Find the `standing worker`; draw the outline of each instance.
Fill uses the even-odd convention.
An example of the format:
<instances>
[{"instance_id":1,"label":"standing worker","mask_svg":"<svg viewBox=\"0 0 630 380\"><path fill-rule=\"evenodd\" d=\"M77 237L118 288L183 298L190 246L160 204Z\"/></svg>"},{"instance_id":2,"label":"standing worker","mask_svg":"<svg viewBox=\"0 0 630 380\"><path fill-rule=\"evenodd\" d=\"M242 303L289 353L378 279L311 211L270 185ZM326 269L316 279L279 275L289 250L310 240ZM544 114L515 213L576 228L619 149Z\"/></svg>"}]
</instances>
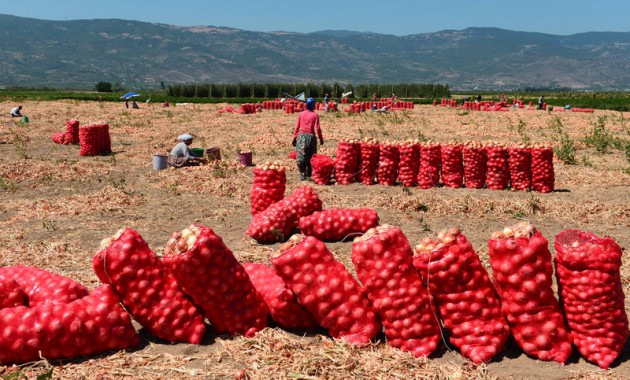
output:
<instances>
[{"instance_id":1,"label":"standing worker","mask_svg":"<svg viewBox=\"0 0 630 380\"><path fill-rule=\"evenodd\" d=\"M315 99L311 97L306 100L306 110L300 113L298 117L296 126L294 131L292 144L296 147L296 158L301 180L305 180L311 177L312 172L312 168L310 160L317 151L317 137L322 146L324 142L320 126L319 115L314 111L315 107Z\"/></svg>"},{"instance_id":2,"label":"standing worker","mask_svg":"<svg viewBox=\"0 0 630 380\"><path fill-rule=\"evenodd\" d=\"M325 112L328 112L329 110L328 101L329 103L329 95L330 94L326 93L324 99Z\"/></svg>"},{"instance_id":3,"label":"standing worker","mask_svg":"<svg viewBox=\"0 0 630 380\"><path fill-rule=\"evenodd\" d=\"M543 105L545 101L544 96L545 95L541 95L538 100L538 110L542 110L544 106Z\"/></svg>"}]
</instances>

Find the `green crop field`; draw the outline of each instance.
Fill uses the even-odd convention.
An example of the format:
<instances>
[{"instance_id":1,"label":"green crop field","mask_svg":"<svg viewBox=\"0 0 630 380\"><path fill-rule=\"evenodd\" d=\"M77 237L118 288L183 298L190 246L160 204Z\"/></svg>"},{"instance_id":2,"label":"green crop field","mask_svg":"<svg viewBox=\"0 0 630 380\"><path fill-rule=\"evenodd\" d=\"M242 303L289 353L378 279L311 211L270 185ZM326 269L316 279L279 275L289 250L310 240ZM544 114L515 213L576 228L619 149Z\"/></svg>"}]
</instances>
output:
<instances>
[{"instance_id":1,"label":"green crop field","mask_svg":"<svg viewBox=\"0 0 630 380\"><path fill-rule=\"evenodd\" d=\"M197 84L169 88L161 91L145 91L135 100L143 102L150 98L152 102L211 103L223 103L227 102L236 104L256 102L276 98L275 93L285 88L294 94L310 89L315 92L311 96L322 99L322 91L327 91L326 85L314 87L307 85L271 85L274 89L273 95L268 91L243 90L245 85L228 85L235 88L225 92L216 92L217 85L203 84L198 85L207 89L216 88L210 91L188 91ZM544 94L547 104L554 106L562 106L569 105L574 108L590 108L625 112L630 111L630 92L554 92L543 92L504 93L509 100L517 98L527 103L532 102L536 104L539 96ZM348 98L359 101L371 100L373 92L377 90L386 98L393 87L400 99L412 101L417 104L430 104L434 99L447 98L462 100L467 97L475 98L479 94L483 100L499 100L500 92L465 93L461 92L450 93L447 86L431 88L427 85L416 84L400 85L359 85L348 87L356 90ZM79 91L47 89L9 89L0 90L0 101L14 101L35 100L46 101L63 100L122 102L121 96L127 91L113 92ZM338 99L345 88L336 92L332 87L329 91L333 99ZM256 85L247 85L249 89L254 89Z\"/></svg>"}]
</instances>

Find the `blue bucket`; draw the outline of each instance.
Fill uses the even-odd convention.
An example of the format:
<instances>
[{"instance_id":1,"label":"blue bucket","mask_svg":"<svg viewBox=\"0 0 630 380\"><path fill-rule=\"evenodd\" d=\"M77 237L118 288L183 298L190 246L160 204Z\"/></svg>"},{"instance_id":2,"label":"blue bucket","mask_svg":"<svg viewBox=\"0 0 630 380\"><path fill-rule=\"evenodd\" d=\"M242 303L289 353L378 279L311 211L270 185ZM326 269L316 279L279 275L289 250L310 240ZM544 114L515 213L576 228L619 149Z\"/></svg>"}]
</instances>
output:
<instances>
[{"instance_id":1,"label":"blue bucket","mask_svg":"<svg viewBox=\"0 0 630 380\"><path fill-rule=\"evenodd\" d=\"M153 155L153 169L156 170L161 170L166 169L168 156L162 155Z\"/></svg>"}]
</instances>

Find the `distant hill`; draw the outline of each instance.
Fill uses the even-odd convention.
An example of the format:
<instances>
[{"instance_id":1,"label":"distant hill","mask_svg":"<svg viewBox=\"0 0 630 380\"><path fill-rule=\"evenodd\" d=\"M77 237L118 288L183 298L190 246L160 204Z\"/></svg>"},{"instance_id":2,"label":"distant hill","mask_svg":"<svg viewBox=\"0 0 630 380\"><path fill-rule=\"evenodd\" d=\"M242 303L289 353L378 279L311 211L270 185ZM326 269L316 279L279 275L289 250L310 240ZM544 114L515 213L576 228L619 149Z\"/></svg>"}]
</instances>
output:
<instances>
[{"instance_id":1,"label":"distant hill","mask_svg":"<svg viewBox=\"0 0 630 380\"><path fill-rule=\"evenodd\" d=\"M164 84L199 82L229 83L244 82L383 83L446 83L453 89L512 89L530 87L567 87L592 90L630 90L630 33L592 32L563 36L489 28L472 28L402 36L346 31L323 31L311 33L273 32L267 33L212 26L185 27L114 19L51 21L0 15L0 86L22 86L80 88L93 88L98 81L118 83L126 87L154 88Z\"/></svg>"}]
</instances>

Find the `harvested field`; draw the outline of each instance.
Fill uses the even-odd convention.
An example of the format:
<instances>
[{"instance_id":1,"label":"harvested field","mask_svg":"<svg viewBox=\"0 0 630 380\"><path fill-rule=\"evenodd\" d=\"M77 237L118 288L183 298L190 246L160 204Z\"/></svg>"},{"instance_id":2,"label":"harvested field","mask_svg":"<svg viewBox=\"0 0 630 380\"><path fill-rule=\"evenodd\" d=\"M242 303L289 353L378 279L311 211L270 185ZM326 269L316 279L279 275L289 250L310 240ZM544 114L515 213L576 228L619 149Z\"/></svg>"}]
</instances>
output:
<instances>
[{"instance_id":1,"label":"harvested field","mask_svg":"<svg viewBox=\"0 0 630 380\"><path fill-rule=\"evenodd\" d=\"M249 115L216 112L227 104L210 105L192 104L163 108L158 104L141 104L141 109L125 109L122 103L68 101L22 102L29 124L0 115L0 229L0 266L32 265L75 279L92 290L100 284L91 266L101 240L123 227L135 228L160 255L170 235L194 222L210 226L241 261L269 263L269 256L279 245L257 245L244 234L251 218L249 198L253 169L237 165L237 150L252 150L255 164L268 160L281 160L287 167L287 194L302 185L294 161L286 156L291 152L291 136L297 117L273 110ZM417 188L355 185L313 186L326 207L368 207L377 210L383 224L399 225L413 246L426 235L456 225L469 239L489 271L487 240L492 232L523 219L535 224L549 241L553 255L553 237L563 230L577 228L613 238L625 251L630 247L630 163L622 149L601 154L581 141L601 120L612 137L630 140L630 126L621 112L555 113L512 109L508 112L470 112L441 107L419 106L414 109L383 114L368 112L361 114L334 113L320 114L325 143L320 153L334 156L338 139L372 137L382 140L427 139L443 142L458 140L555 142L559 127L575 140L577 165L565 165L555 158L556 192L548 193L439 188L423 190ZM253 338L231 338L208 331L201 346L160 342L142 330L142 345L129 351L49 363L45 360L18 367L0 367L0 378L18 370L33 376L53 369L53 378L76 379L141 379L234 378L242 370L249 379L288 378L315 379L367 378L380 379L540 379L574 379L627 378L630 368L630 344L607 372L581 358L575 351L566 365L529 359L511 340L503 353L485 365L474 366L452 348L443 344L432 357L423 361L383 344L384 336L371 346L358 348L332 339L323 331L315 331L304 336L269 327ZM79 146L53 144L51 134L64 129L67 119L78 119L81 124L109 123L113 154L104 156L79 157ZM192 147L220 147L223 160L201 167L153 171L151 159L154 153L167 154L184 131L195 135ZM335 256L351 270L351 242L326 244ZM630 308L630 259L623 257L622 279L626 300L626 313ZM14 104L3 102L0 109L9 110Z\"/></svg>"}]
</instances>

